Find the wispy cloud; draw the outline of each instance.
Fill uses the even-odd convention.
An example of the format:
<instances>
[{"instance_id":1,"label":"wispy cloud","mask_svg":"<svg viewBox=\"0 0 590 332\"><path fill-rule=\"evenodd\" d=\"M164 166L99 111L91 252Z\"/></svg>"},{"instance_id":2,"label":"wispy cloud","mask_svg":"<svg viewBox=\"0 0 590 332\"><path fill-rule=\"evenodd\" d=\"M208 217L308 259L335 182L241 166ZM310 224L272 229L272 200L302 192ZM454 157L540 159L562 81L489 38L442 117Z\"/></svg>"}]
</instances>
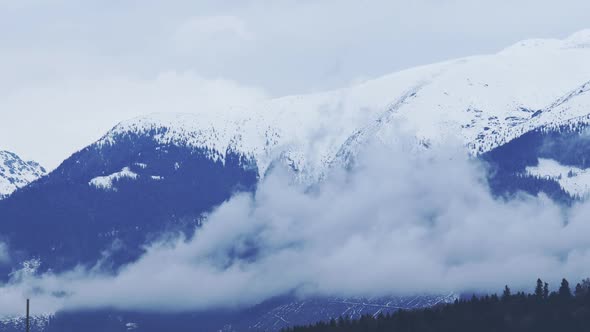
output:
<instances>
[{"instance_id":1,"label":"wispy cloud","mask_svg":"<svg viewBox=\"0 0 590 332\"><path fill-rule=\"evenodd\" d=\"M335 170L323 183L314 188L303 188L293 185L289 173L277 170L263 181L255 194L239 194L209 215L206 223L190 241L180 238L151 244L142 258L111 275L83 268L57 275L49 274L15 280L0 289L7 301L1 310L10 310L7 303L25 295L34 296L46 309L111 307L136 310L181 311L252 305L274 296L294 291L301 295L364 295L432 293L475 290L498 291L506 282L517 287L526 287L538 276L555 283L563 276L575 279L590 275L590 240L587 236L590 226L585 217L590 209L588 202L567 209L557 205L544 196L534 197L524 195L508 200L495 198L490 195L480 163L469 159L457 148L439 148L416 154L406 152L400 145L396 148L369 147L352 171Z\"/></svg>"}]
</instances>

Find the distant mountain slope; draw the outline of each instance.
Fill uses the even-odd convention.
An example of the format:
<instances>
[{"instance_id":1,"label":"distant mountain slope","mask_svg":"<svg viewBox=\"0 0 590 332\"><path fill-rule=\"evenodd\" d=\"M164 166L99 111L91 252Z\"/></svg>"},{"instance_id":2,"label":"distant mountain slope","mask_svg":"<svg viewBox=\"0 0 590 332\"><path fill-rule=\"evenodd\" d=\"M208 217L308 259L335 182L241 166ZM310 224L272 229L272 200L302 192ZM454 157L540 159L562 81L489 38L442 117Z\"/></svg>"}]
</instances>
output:
<instances>
[{"instance_id":1,"label":"distant mountain slope","mask_svg":"<svg viewBox=\"0 0 590 332\"><path fill-rule=\"evenodd\" d=\"M46 170L37 163L32 161L23 161L20 157L13 153L6 151L0 151L0 199L4 198L14 192L14 191L27 185L33 181L46 174Z\"/></svg>"},{"instance_id":2,"label":"distant mountain slope","mask_svg":"<svg viewBox=\"0 0 590 332\"><path fill-rule=\"evenodd\" d=\"M157 239L167 232L183 232L190 236L201 220L201 215L226 200L236 191L253 190L258 180L256 166L240 156L228 151L224 162L211 162L208 151L157 143L151 135L119 137L116 145L104 146L94 144L73 155L55 170L46 176L0 201L0 234L4 235L20 261L38 258L42 261L40 271L51 269L59 271L79 264L94 265L105 253L109 252L109 260L103 261L108 269L132 261L141 255L145 243Z\"/></svg>"}]
</instances>

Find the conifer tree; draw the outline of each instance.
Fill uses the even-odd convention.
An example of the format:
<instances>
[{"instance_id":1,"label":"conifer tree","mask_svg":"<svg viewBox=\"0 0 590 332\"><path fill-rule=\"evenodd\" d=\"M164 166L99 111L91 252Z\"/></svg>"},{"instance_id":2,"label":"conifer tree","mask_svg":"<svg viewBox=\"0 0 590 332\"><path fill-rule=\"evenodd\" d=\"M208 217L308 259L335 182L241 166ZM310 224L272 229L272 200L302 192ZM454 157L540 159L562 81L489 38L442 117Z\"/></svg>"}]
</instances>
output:
<instances>
[{"instance_id":1,"label":"conifer tree","mask_svg":"<svg viewBox=\"0 0 590 332\"><path fill-rule=\"evenodd\" d=\"M549 288L548 283L545 282L544 284L543 291L543 297L544 299L548 299L549 297Z\"/></svg>"},{"instance_id":2,"label":"conifer tree","mask_svg":"<svg viewBox=\"0 0 590 332\"><path fill-rule=\"evenodd\" d=\"M540 300L543 296L543 283L541 279L539 278L537 281L535 291L534 293L535 297L539 298Z\"/></svg>"},{"instance_id":3,"label":"conifer tree","mask_svg":"<svg viewBox=\"0 0 590 332\"><path fill-rule=\"evenodd\" d=\"M505 300L509 299L511 296L511 291L507 284L503 292L502 299Z\"/></svg>"},{"instance_id":4,"label":"conifer tree","mask_svg":"<svg viewBox=\"0 0 590 332\"><path fill-rule=\"evenodd\" d=\"M558 292L559 296L564 298L568 298L572 296L571 291L569 286L569 282L564 278L565 279L562 279L561 285Z\"/></svg>"},{"instance_id":5,"label":"conifer tree","mask_svg":"<svg viewBox=\"0 0 590 332\"><path fill-rule=\"evenodd\" d=\"M574 332L587 331L590 324L590 297L584 281L575 286L576 297L572 296L568 281L564 279L558 292L552 292L549 298L549 285L541 281L541 293L547 300L538 300L539 291L531 294L520 291L512 295L509 286L505 287L502 299L510 298L509 301L499 301L496 295L473 296L470 300L457 300L451 303L424 309L404 310L375 315L364 315L351 321L350 316L342 317L337 321L320 322L308 327L296 327L283 330L285 332L386 332L390 331L405 332L422 332L445 331L460 332L467 331L490 332L506 331L531 332ZM578 297L578 293L585 296Z\"/></svg>"}]
</instances>

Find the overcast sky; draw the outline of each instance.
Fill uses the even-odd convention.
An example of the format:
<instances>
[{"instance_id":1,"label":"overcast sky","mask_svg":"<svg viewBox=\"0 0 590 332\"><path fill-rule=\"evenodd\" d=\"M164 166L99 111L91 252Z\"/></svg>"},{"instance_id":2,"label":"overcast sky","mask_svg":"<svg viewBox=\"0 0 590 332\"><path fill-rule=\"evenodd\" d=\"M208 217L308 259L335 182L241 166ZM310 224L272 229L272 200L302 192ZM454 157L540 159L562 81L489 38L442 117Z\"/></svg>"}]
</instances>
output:
<instances>
[{"instance_id":1,"label":"overcast sky","mask_svg":"<svg viewBox=\"0 0 590 332\"><path fill-rule=\"evenodd\" d=\"M7 149L52 168L72 153L95 140L121 120L151 112L194 112L234 104L245 104L272 97L318 91L344 86L409 67L467 55L495 52L519 40L531 38L562 38L576 31L589 27L590 2L586 0L478 0L369 0L302 0L166 1L132 0L127 1L25 0L14 1L0 0L0 149Z\"/></svg>"}]
</instances>

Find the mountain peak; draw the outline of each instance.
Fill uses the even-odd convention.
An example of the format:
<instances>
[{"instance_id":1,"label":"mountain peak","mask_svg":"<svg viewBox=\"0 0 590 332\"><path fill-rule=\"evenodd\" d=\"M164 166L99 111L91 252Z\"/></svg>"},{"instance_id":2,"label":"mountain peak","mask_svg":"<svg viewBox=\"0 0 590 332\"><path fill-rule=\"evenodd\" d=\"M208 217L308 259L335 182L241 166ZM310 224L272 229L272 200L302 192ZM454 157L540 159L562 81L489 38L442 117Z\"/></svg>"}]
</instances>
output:
<instances>
[{"instance_id":1,"label":"mountain peak","mask_svg":"<svg viewBox=\"0 0 590 332\"><path fill-rule=\"evenodd\" d=\"M520 42L498 54L470 57L401 71L346 88L320 93L271 99L247 108L230 108L223 110L200 110L192 114L153 114L123 122L106 135L98 144L112 144L123 134L148 135L160 143L182 145L211 151L211 158L223 161L227 151L235 151L256 161L261 177L274 161L281 160L307 178L315 179L341 155L347 155L358 148L353 146L373 137L385 141L393 139L390 134L402 130L415 134L417 141L435 144L450 140L463 142L474 155L489 151L527 132L548 124L559 125L586 115L590 104L588 91L590 79L590 48L583 47L590 38L590 30L583 30L563 40L549 39L533 39Z\"/></svg>"},{"instance_id":2,"label":"mountain peak","mask_svg":"<svg viewBox=\"0 0 590 332\"><path fill-rule=\"evenodd\" d=\"M574 48L590 48L590 29L586 29L577 32L573 34L566 39L564 41L565 47Z\"/></svg>"},{"instance_id":3,"label":"mountain peak","mask_svg":"<svg viewBox=\"0 0 590 332\"><path fill-rule=\"evenodd\" d=\"M500 52L501 54L529 52L537 52L541 50L547 50L545 51L553 50L558 51L558 50L582 48L590 48L590 29L586 29L574 33L563 39L540 38L530 39L519 41Z\"/></svg>"},{"instance_id":4,"label":"mountain peak","mask_svg":"<svg viewBox=\"0 0 590 332\"><path fill-rule=\"evenodd\" d=\"M24 161L19 156L12 152L0 150L0 199L1 199L9 195L16 190L25 186L42 176L46 174L46 170L36 162L32 161Z\"/></svg>"}]
</instances>

